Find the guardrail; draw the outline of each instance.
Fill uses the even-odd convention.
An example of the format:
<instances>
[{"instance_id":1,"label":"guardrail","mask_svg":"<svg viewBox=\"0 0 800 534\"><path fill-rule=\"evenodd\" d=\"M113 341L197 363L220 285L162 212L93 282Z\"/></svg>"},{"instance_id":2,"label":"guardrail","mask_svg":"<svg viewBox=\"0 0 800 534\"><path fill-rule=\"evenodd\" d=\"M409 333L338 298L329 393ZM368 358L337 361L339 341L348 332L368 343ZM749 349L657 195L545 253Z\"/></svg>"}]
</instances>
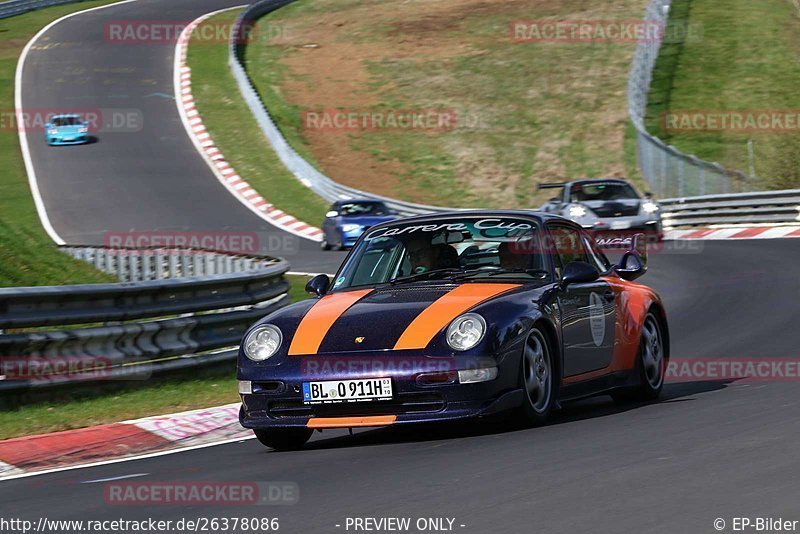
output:
<instances>
[{"instance_id":1,"label":"guardrail","mask_svg":"<svg viewBox=\"0 0 800 534\"><path fill-rule=\"evenodd\" d=\"M21 14L38 9L59 5L78 2L84 0L10 0L5 2L0 2L0 19L6 18Z\"/></svg>"},{"instance_id":2,"label":"guardrail","mask_svg":"<svg viewBox=\"0 0 800 534\"><path fill-rule=\"evenodd\" d=\"M711 195L692 197L667 199L659 201L664 211L663 218L665 226L690 226L713 225L750 224L800 224L800 190L791 190L760 192L753 192L723 195Z\"/></svg>"},{"instance_id":3,"label":"guardrail","mask_svg":"<svg viewBox=\"0 0 800 534\"><path fill-rule=\"evenodd\" d=\"M655 65L663 40L663 35L658 39L638 41L628 80L628 109L630 118L636 130L638 163L643 175L652 190L659 196L674 196L678 197L713 194L722 194L737 191L745 191L755 187L754 179L739 171L727 169L718 163L705 161L693 155L688 155L647 132L644 122L648 95ZM659 24L661 28L667 28L671 0L651 0L646 9L644 19Z\"/></svg>"},{"instance_id":4,"label":"guardrail","mask_svg":"<svg viewBox=\"0 0 800 534\"><path fill-rule=\"evenodd\" d=\"M140 282L44 287L0 288L0 391L15 391L100 380L148 378L155 373L233 360L236 354L236 347L249 326L259 318L289 303L288 284L283 278L290 265L282 260L251 271L219 275Z\"/></svg>"},{"instance_id":5,"label":"guardrail","mask_svg":"<svg viewBox=\"0 0 800 534\"><path fill-rule=\"evenodd\" d=\"M122 281L131 282L246 272L263 268L276 263L276 259L267 257L247 256L216 251L189 249L161 248L144 248L138 249L68 246L59 247L62 251L77 259L90 263L97 269L112 275Z\"/></svg>"},{"instance_id":6,"label":"guardrail","mask_svg":"<svg viewBox=\"0 0 800 534\"><path fill-rule=\"evenodd\" d=\"M323 198L330 202L355 198L369 198L381 200L402 215L407 216L438 211L444 211L455 209L406 202L377 195L339 184L316 169L290 146L272 119L248 75L242 62L248 29L261 17L295 1L293 0L261 0L252 4L240 14L231 33L229 48L229 65L241 94L263 132L281 161L301 182Z\"/></svg>"}]
</instances>

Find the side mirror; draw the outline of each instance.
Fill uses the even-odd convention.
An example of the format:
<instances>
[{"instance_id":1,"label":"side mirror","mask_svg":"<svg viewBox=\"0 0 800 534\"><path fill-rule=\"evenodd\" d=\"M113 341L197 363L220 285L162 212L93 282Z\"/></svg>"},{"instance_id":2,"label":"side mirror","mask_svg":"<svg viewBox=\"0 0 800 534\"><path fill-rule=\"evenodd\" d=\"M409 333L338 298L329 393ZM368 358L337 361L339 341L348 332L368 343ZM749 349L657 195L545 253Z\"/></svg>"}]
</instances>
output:
<instances>
[{"instance_id":1,"label":"side mirror","mask_svg":"<svg viewBox=\"0 0 800 534\"><path fill-rule=\"evenodd\" d=\"M637 251L632 250L625 253L620 260L617 266L614 268L618 275L625 280L632 281L646 273L647 269L646 265L644 264L640 255Z\"/></svg>"},{"instance_id":2,"label":"side mirror","mask_svg":"<svg viewBox=\"0 0 800 534\"><path fill-rule=\"evenodd\" d=\"M648 191L644 193L645 198L646 198L650 199L654 197L653 196L652 192L651 192Z\"/></svg>"},{"instance_id":3,"label":"side mirror","mask_svg":"<svg viewBox=\"0 0 800 534\"><path fill-rule=\"evenodd\" d=\"M597 269L587 263L579 261L575 261L566 265L560 281L562 288L566 288L568 285L576 283L588 283L596 280L600 277Z\"/></svg>"},{"instance_id":4,"label":"side mirror","mask_svg":"<svg viewBox=\"0 0 800 534\"><path fill-rule=\"evenodd\" d=\"M646 273L647 269L647 242L645 234L639 233L632 236L630 249L623 254L618 264L614 269L620 277L626 280L632 281Z\"/></svg>"},{"instance_id":5,"label":"side mirror","mask_svg":"<svg viewBox=\"0 0 800 534\"><path fill-rule=\"evenodd\" d=\"M329 277L325 274L318 274L309 280L305 287L306 292L312 295L319 296L323 296L327 292L330 282Z\"/></svg>"},{"instance_id":6,"label":"side mirror","mask_svg":"<svg viewBox=\"0 0 800 534\"><path fill-rule=\"evenodd\" d=\"M327 218L334 218L338 216L339 215L338 211L332 210L330 211L328 211L325 216Z\"/></svg>"}]
</instances>

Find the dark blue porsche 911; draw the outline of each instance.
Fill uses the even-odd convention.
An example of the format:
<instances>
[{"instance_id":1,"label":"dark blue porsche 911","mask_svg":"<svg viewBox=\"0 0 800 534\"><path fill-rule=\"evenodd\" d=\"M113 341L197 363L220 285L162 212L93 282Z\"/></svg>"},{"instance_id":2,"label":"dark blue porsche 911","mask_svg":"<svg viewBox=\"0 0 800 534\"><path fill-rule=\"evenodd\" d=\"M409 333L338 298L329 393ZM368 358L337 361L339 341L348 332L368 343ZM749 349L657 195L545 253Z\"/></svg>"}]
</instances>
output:
<instances>
[{"instance_id":1,"label":"dark blue porsche 911","mask_svg":"<svg viewBox=\"0 0 800 534\"><path fill-rule=\"evenodd\" d=\"M651 288L632 282L647 270L642 238L614 266L579 225L556 215L517 211L466 211L416 217L377 225L364 232L331 283L325 274L311 279L306 287L316 298L290 305L262 319L248 331L241 345L237 371L242 402L240 421L266 446L278 449L300 449L315 429L373 427L484 417L501 412L512 413L529 424L541 424L562 401L608 392L617 400L657 398L662 388L669 351L668 321L660 298Z\"/></svg>"}]
</instances>

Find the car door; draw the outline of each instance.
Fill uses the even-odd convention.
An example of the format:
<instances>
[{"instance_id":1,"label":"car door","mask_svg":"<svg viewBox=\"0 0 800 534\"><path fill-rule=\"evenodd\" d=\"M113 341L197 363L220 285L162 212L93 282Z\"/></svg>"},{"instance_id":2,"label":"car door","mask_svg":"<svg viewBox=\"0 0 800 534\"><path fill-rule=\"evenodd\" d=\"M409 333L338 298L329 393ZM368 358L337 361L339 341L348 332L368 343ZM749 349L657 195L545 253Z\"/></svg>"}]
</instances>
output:
<instances>
[{"instance_id":1,"label":"car door","mask_svg":"<svg viewBox=\"0 0 800 534\"><path fill-rule=\"evenodd\" d=\"M558 303L560 311L562 330L564 377L573 376L605 368L612 362L614 344L615 310L615 299L613 291L608 283L599 278L593 282L571 284L565 288L559 290ZM585 262L601 271L601 267L592 251L588 249L582 231L570 226L556 223L548 225L555 251L554 258L557 275L561 276L564 266L573 261Z\"/></svg>"}]
</instances>

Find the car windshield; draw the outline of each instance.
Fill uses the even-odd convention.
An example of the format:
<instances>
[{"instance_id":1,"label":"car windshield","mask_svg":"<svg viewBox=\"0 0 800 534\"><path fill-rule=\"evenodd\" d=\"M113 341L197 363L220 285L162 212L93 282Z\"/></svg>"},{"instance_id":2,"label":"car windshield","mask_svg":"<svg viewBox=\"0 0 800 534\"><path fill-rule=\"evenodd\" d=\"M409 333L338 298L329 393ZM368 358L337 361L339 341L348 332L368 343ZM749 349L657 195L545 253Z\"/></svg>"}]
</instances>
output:
<instances>
[{"instance_id":1,"label":"car windshield","mask_svg":"<svg viewBox=\"0 0 800 534\"><path fill-rule=\"evenodd\" d=\"M594 183L588 184L574 184L570 190L570 199L572 202L593 201L603 201L627 199L638 199L639 197L635 190L629 184L617 183Z\"/></svg>"},{"instance_id":2,"label":"car windshield","mask_svg":"<svg viewBox=\"0 0 800 534\"><path fill-rule=\"evenodd\" d=\"M382 215L388 215L389 211L385 204L381 202L354 202L352 203L344 203L340 205L339 211L342 217L351 217L369 215L381 216Z\"/></svg>"},{"instance_id":3,"label":"car windshield","mask_svg":"<svg viewBox=\"0 0 800 534\"><path fill-rule=\"evenodd\" d=\"M409 282L447 279L453 281L479 280L484 281L501 281L510 279L549 280L548 262L541 249L539 225L533 220L511 217L471 216L427 221L423 222L407 221L372 230L358 244L340 271L334 283L333 290L375 285L387 283L400 284Z\"/></svg>"},{"instance_id":4,"label":"car windshield","mask_svg":"<svg viewBox=\"0 0 800 534\"><path fill-rule=\"evenodd\" d=\"M80 120L76 117L58 117L53 119L52 124L55 126L74 126L80 124Z\"/></svg>"}]
</instances>

